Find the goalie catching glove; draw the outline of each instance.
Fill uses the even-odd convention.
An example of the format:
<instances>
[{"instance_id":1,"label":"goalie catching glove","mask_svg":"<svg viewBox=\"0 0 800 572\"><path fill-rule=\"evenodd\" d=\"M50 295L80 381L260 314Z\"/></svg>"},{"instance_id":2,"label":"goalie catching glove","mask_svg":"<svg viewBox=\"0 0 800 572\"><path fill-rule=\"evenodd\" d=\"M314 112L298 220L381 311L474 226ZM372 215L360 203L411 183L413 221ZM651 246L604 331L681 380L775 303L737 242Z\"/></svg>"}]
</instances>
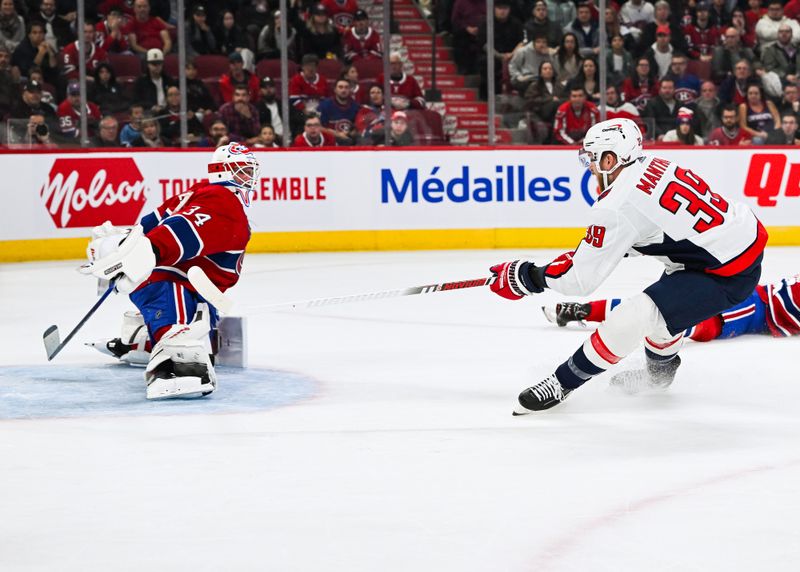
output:
<instances>
[{"instance_id":1,"label":"goalie catching glove","mask_svg":"<svg viewBox=\"0 0 800 572\"><path fill-rule=\"evenodd\" d=\"M500 296L512 300L518 300L527 295L542 293L546 286L544 276L545 267L538 267L534 263L521 260L516 260L491 266L490 271L496 276L496 280L491 283L490 289Z\"/></svg>"},{"instance_id":2,"label":"goalie catching glove","mask_svg":"<svg viewBox=\"0 0 800 572\"><path fill-rule=\"evenodd\" d=\"M86 275L92 275L101 280L109 280L116 279L116 289L120 292L129 293L150 276L156 263L156 256L153 246L139 224L129 229L119 229L105 224L93 230L94 238L87 248L88 262L79 268L79 272Z\"/></svg>"}]
</instances>

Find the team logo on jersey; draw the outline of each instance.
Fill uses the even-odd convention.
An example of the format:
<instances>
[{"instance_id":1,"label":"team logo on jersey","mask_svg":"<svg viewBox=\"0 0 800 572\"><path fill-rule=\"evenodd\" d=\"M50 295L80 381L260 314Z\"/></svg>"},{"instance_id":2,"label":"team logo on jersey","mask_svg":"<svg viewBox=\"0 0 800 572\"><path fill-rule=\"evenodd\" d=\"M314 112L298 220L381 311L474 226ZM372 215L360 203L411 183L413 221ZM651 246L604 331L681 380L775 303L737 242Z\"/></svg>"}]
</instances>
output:
<instances>
[{"instance_id":1,"label":"team logo on jersey","mask_svg":"<svg viewBox=\"0 0 800 572\"><path fill-rule=\"evenodd\" d=\"M146 201L144 178L132 157L113 158L77 158L67 157L56 159L40 191L41 198L57 228L77 228L98 226L108 219L115 225L133 225L137 221Z\"/></svg>"}]
</instances>

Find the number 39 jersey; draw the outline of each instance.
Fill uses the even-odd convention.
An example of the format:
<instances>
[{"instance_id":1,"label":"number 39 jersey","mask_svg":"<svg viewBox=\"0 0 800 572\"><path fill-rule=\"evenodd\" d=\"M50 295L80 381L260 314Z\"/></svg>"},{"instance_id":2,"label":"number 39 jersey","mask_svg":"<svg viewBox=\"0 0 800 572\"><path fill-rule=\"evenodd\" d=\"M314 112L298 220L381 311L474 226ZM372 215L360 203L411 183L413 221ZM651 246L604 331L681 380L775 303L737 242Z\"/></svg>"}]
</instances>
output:
<instances>
[{"instance_id":1,"label":"number 39 jersey","mask_svg":"<svg viewBox=\"0 0 800 572\"><path fill-rule=\"evenodd\" d=\"M747 269L759 260L767 241L767 232L747 205L730 202L710 189L707 183L692 171L660 158L643 157L622 171L610 187L601 194L591 211L591 222L585 238L574 252L563 255L547 266L545 273L547 286L563 294L588 295L600 285L626 254L640 254L656 257L664 263L668 273L686 269L724 276L732 276Z\"/></svg>"},{"instance_id":2,"label":"number 39 jersey","mask_svg":"<svg viewBox=\"0 0 800 572\"><path fill-rule=\"evenodd\" d=\"M191 289L186 273L191 266L199 266L222 292L237 283L240 274L245 249L250 237L249 223L242 202L232 191L221 185L202 182L193 186L186 192L169 199L140 221L146 235L158 250L156 266L148 282L165 280L182 283Z\"/></svg>"}]
</instances>

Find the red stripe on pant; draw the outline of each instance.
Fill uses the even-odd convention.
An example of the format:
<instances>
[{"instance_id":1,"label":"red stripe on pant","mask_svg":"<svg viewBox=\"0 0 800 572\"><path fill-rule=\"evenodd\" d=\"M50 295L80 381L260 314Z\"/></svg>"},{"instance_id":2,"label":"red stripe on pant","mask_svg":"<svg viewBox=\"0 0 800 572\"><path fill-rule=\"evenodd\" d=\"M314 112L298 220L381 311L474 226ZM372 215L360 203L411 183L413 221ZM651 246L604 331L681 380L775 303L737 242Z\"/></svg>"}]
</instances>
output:
<instances>
[{"instance_id":1,"label":"red stripe on pant","mask_svg":"<svg viewBox=\"0 0 800 572\"><path fill-rule=\"evenodd\" d=\"M656 348L660 350L663 350L668 348L679 342L683 336L681 335L673 340L667 343L661 344L654 341L647 337L645 339L647 343Z\"/></svg>"},{"instance_id":2,"label":"red stripe on pant","mask_svg":"<svg viewBox=\"0 0 800 572\"><path fill-rule=\"evenodd\" d=\"M618 363L622 358L612 353L607 347L600 337L598 331L595 331L591 336L590 340L593 348L602 359L612 364Z\"/></svg>"}]
</instances>

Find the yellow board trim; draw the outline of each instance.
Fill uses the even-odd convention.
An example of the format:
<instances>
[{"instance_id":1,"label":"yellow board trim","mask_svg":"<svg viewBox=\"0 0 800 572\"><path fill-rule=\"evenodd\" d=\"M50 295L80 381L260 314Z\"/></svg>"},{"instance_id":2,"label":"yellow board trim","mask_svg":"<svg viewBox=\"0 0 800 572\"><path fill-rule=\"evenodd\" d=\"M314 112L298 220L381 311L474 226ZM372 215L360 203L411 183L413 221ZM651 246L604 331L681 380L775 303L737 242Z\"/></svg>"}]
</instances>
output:
<instances>
[{"instance_id":1,"label":"yellow board trim","mask_svg":"<svg viewBox=\"0 0 800 572\"><path fill-rule=\"evenodd\" d=\"M574 248L586 231L582 228L512 228L504 229L393 230L367 231L323 231L254 233L248 246L249 253L415 250L431 250L513 248ZM0 241L0 262L13 262L79 259L84 258L88 238L63 238L59 239L43 239ZM782 226L778 227L767 227L769 234L769 246L800 246L800 226Z\"/></svg>"}]
</instances>

